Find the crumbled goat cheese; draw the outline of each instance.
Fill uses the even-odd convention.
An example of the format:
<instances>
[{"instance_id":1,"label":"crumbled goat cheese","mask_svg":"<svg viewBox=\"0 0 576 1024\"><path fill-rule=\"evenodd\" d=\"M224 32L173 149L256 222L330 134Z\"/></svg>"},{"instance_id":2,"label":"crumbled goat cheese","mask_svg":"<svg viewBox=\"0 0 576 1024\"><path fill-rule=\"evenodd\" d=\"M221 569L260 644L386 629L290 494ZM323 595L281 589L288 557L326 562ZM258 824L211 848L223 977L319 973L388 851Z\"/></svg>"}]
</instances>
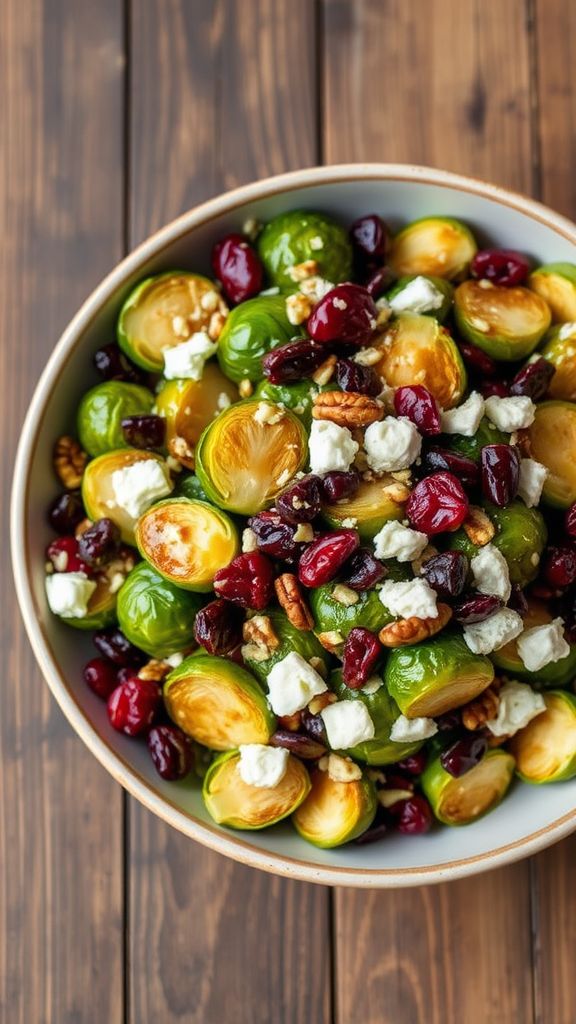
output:
<instances>
[{"instance_id":1,"label":"crumbled goat cheese","mask_svg":"<svg viewBox=\"0 0 576 1024\"><path fill-rule=\"evenodd\" d=\"M537 506L539 504L544 484L549 472L545 466L535 460L528 458L522 458L520 464L518 495L525 503L529 508Z\"/></svg>"},{"instance_id":2,"label":"crumbled goat cheese","mask_svg":"<svg viewBox=\"0 0 576 1024\"><path fill-rule=\"evenodd\" d=\"M441 412L441 425L443 433L458 434L471 437L475 435L484 414L485 400L479 392L473 391L464 403L456 408Z\"/></svg>"},{"instance_id":3,"label":"crumbled goat cheese","mask_svg":"<svg viewBox=\"0 0 576 1024\"><path fill-rule=\"evenodd\" d=\"M497 716L493 719L486 721L485 725L494 736L510 736L526 726L534 718L546 710L545 702L541 694L535 692L529 685L514 681L507 681L499 692L499 704Z\"/></svg>"},{"instance_id":4,"label":"crumbled goat cheese","mask_svg":"<svg viewBox=\"0 0 576 1024\"><path fill-rule=\"evenodd\" d=\"M268 675L267 680L269 690L268 697L271 707L275 714L281 716L293 714L307 706L311 699L315 696L326 691L327 687L324 680L301 655L295 652L291 652L283 659L275 664Z\"/></svg>"},{"instance_id":5,"label":"crumbled goat cheese","mask_svg":"<svg viewBox=\"0 0 576 1024\"><path fill-rule=\"evenodd\" d=\"M428 538L426 534L414 530L396 521L390 521L374 536L375 555L380 559L395 558L400 562L412 561L422 553L428 544Z\"/></svg>"},{"instance_id":6,"label":"crumbled goat cheese","mask_svg":"<svg viewBox=\"0 0 576 1024\"><path fill-rule=\"evenodd\" d=\"M390 738L393 742L402 743L423 741L437 734L438 728L435 722L432 718L422 717L410 719L401 714L394 722L390 734Z\"/></svg>"},{"instance_id":7,"label":"crumbled goat cheese","mask_svg":"<svg viewBox=\"0 0 576 1024\"><path fill-rule=\"evenodd\" d=\"M184 658L184 654L181 652L177 652L163 659L171 668L177 668L183 662Z\"/></svg>"},{"instance_id":8,"label":"crumbled goat cheese","mask_svg":"<svg viewBox=\"0 0 576 1024\"><path fill-rule=\"evenodd\" d=\"M96 583L88 578L84 572L56 573L46 577L45 584L48 603L52 612L64 618L84 618L87 614L89 601L96 588Z\"/></svg>"},{"instance_id":9,"label":"crumbled goat cheese","mask_svg":"<svg viewBox=\"0 0 576 1024\"><path fill-rule=\"evenodd\" d=\"M285 776L287 770L289 753L287 749L272 747L256 743L240 745L239 750L240 755L239 768L239 774L245 784L261 788L275 788Z\"/></svg>"},{"instance_id":10,"label":"crumbled goat cheese","mask_svg":"<svg viewBox=\"0 0 576 1024\"><path fill-rule=\"evenodd\" d=\"M347 528L354 529L357 525L358 521L357 517L346 517L341 523L342 527Z\"/></svg>"},{"instance_id":11,"label":"crumbled goat cheese","mask_svg":"<svg viewBox=\"0 0 576 1024\"><path fill-rule=\"evenodd\" d=\"M518 613L508 608L502 608L486 619L480 622L464 626L463 630L465 643L473 653L485 655L499 649L519 635L523 628L523 620Z\"/></svg>"},{"instance_id":12,"label":"crumbled goat cheese","mask_svg":"<svg viewBox=\"0 0 576 1024\"><path fill-rule=\"evenodd\" d=\"M499 429L505 432L510 432L529 427L534 420L536 406L530 398L525 396L500 397L491 395L485 402L485 411L488 417L495 425Z\"/></svg>"},{"instance_id":13,"label":"crumbled goat cheese","mask_svg":"<svg viewBox=\"0 0 576 1024\"><path fill-rule=\"evenodd\" d=\"M251 528L248 527L243 530L242 537L242 553L249 553L258 550L257 535Z\"/></svg>"},{"instance_id":14,"label":"crumbled goat cheese","mask_svg":"<svg viewBox=\"0 0 576 1024\"><path fill-rule=\"evenodd\" d=\"M493 544L489 543L480 548L477 555L472 558L470 565L473 576L474 585L479 592L486 595L493 595L502 599L505 603L509 600L511 593L511 586L508 565L502 553Z\"/></svg>"},{"instance_id":15,"label":"crumbled goat cheese","mask_svg":"<svg viewBox=\"0 0 576 1024\"><path fill-rule=\"evenodd\" d=\"M437 594L426 581L420 578L397 582L387 580L381 586L379 593L379 599L391 614L403 618L417 617L422 618L436 618L438 614L437 605Z\"/></svg>"},{"instance_id":16,"label":"crumbled goat cheese","mask_svg":"<svg viewBox=\"0 0 576 1024\"><path fill-rule=\"evenodd\" d=\"M312 424L309 439L309 452L311 473L321 474L336 470L348 471L358 451L359 446L348 429L326 420L314 420Z\"/></svg>"},{"instance_id":17,"label":"crumbled goat cheese","mask_svg":"<svg viewBox=\"0 0 576 1024\"><path fill-rule=\"evenodd\" d=\"M375 366L382 358L382 352L376 348L372 347L367 347L359 350L353 357L354 362L363 366Z\"/></svg>"},{"instance_id":18,"label":"crumbled goat cheese","mask_svg":"<svg viewBox=\"0 0 576 1024\"><path fill-rule=\"evenodd\" d=\"M389 416L368 426L365 432L364 443L369 467L377 473L398 471L407 468L419 457L422 443L422 438L414 424L405 417L396 417Z\"/></svg>"},{"instance_id":19,"label":"crumbled goat cheese","mask_svg":"<svg viewBox=\"0 0 576 1024\"><path fill-rule=\"evenodd\" d=\"M217 408L221 411L227 408L231 405L231 400L229 396L225 392L221 392L218 396L217 403Z\"/></svg>"},{"instance_id":20,"label":"crumbled goat cheese","mask_svg":"<svg viewBox=\"0 0 576 1024\"><path fill-rule=\"evenodd\" d=\"M444 295L433 283L423 276L417 276L396 294L388 300L391 308L395 314L406 313L423 314L440 308L444 301Z\"/></svg>"},{"instance_id":21,"label":"crumbled goat cheese","mask_svg":"<svg viewBox=\"0 0 576 1024\"><path fill-rule=\"evenodd\" d=\"M197 381L201 380L205 363L217 350L217 344L211 341L206 332L202 331L193 334L188 340L177 345L163 349L164 363L164 377L169 380L176 379L189 379Z\"/></svg>"},{"instance_id":22,"label":"crumbled goat cheese","mask_svg":"<svg viewBox=\"0 0 576 1024\"><path fill-rule=\"evenodd\" d=\"M135 462L130 465L114 471L111 479L112 489L117 507L123 509L132 519L136 519L146 511L154 501L170 494L172 490L172 485L163 464L154 459L148 459Z\"/></svg>"},{"instance_id":23,"label":"crumbled goat cheese","mask_svg":"<svg viewBox=\"0 0 576 1024\"><path fill-rule=\"evenodd\" d=\"M334 750L343 750L351 748L362 742L373 739L375 734L374 724L364 703L360 700L343 700L326 706L320 713L325 726L329 745Z\"/></svg>"},{"instance_id":24,"label":"crumbled goat cheese","mask_svg":"<svg viewBox=\"0 0 576 1024\"><path fill-rule=\"evenodd\" d=\"M323 298L335 287L333 283L317 275L314 275L301 282L299 288L300 292L315 303L319 302Z\"/></svg>"},{"instance_id":25,"label":"crumbled goat cheese","mask_svg":"<svg viewBox=\"0 0 576 1024\"><path fill-rule=\"evenodd\" d=\"M348 306L346 301L336 296L333 298L332 303L333 307L341 311L347 310Z\"/></svg>"},{"instance_id":26,"label":"crumbled goat cheese","mask_svg":"<svg viewBox=\"0 0 576 1024\"><path fill-rule=\"evenodd\" d=\"M560 618L555 618L552 622L530 628L524 631L517 641L518 653L526 669L534 672L538 671L551 662L556 662L570 654L570 648L564 637L564 621Z\"/></svg>"},{"instance_id":27,"label":"crumbled goat cheese","mask_svg":"<svg viewBox=\"0 0 576 1024\"><path fill-rule=\"evenodd\" d=\"M260 402L252 417L260 426L269 425L274 425L281 421L285 414L285 410L267 402Z\"/></svg>"},{"instance_id":28,"label":"crumbled goat cheese","mask_svg":"<svg viewBox=\"0 0 576 1024\"><path fill-rule=\"evenodd\" d=\"M383 685L383 681L380 677L376 676L371 676L367 681L361 688L361 692L367 695L372 695L378 691Z\"/></svg>"},{"instance_id":29,"label":"crumbled goat cheese","mask_svg":"<svg viewBox=\"0 0 576 1024\"><path fill-rule=\"evenodd\" d=\"M558 333L559 340L565 340L570 339L574 335L576 335L576 322L569 322L562 325Z\"/></svg>"},{"instance_id":30,"label":"crumbled goat cheese","mask_svg":"<svg viewBox=\"0 0 576 1024\"><path fill-rule=\"evenodd\" d=\"M309 246L312 251L318 251L324 248L324 242L321 236L316 235L312 237L309 241Z\"/></svg>"}]
</instances>

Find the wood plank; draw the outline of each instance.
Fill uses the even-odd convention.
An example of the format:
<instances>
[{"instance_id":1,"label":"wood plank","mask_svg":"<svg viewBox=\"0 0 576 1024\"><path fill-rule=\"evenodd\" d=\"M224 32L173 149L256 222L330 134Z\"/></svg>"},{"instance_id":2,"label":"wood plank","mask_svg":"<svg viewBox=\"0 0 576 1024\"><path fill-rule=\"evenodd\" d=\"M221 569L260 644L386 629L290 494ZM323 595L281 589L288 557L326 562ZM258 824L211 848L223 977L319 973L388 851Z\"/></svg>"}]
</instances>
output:
<instances>
[{"instance_id":1,"label":"wood plank","mask_svg":"<svg viewBox=\"0 0 576 1024\"><path fill-rule=\"evenodd\" d=\"M62 328L89 291L122 254L122 133L123 49L121 3L103 0L96 6L88 0L6 0L0 7L0 93L2 97L3 158L0 167L0 233L1 239L0 310L3 447L6 454L15 451L21 424L36 379ZM15 1024L103 1021L118 1024L122 1021L122 794L119 788L72 733L39 675L18 614L10 570L6 563L11 457L2 460L2 537L3 551L1 641L4 658L4 689L0 727L4 764L0 779L0 859L3 883L0 899L4 923L0 943L0 1019Z\"/></svg>"},{"instance_id":2,"label":"wood plank","mask_svg":"<svg viewBox=\"0 0 576 1024\"><path fill-rule=\"evenodd\" d=\"M307 0L203 3L180 0L134 0L132 11L132 144L131 242L135 242L159 224L211 194L242 181L293 166L314 162L313 110L315 102L312 51L314 43L313 9ZM328 893L322 889L278 880L231 863L183 838L132 802L130 840L130 1020L140 1024L161 1020L165 1024L222 1024L227 1020L264 1024L272 1020L321 1024L330 1020L329 934Z\"/></svg>"}]
</instances>

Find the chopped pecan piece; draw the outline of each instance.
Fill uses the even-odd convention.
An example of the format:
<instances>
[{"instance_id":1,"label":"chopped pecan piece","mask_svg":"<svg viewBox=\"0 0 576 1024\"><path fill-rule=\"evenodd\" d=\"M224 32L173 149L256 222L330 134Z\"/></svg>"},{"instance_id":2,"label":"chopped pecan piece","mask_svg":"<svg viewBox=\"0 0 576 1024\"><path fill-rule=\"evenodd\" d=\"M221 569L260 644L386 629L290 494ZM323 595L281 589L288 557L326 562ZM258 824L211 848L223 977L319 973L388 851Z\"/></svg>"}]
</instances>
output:
<instances>
[{"instance_id":1,"label":"chopped pecan piece","mask_svg":"<svg viewBox=\"0 0 576 1024\"><path fill-rule=\"evenodd\" d=\"M270 618L265 615L255 615L250 619L246 620L243 625L243 638L246 643L254 644L266 651L267 656L279 647L280 642L273 628Z\"/></svg>"},{"instance_id":2,"label":"chopped pecan piece","mask_svg":"<svg viewBox=\"0 0 576 1024\"><path fill-rule=\"evenodd\" d=\"M329 382L333 375L337 360L335 355L330 355L312 374L312 380L319 386L324 386Z\"/></svg>"},{"instance_id":3,"label":"chopped pecan piece","mask_svg":"<svg viewBox=\"0 0 576 1024\"><path fill-rule=\"evenodd\" d=\"M318 271L318 264L316 260L310 259L299 264L295 264L287 269L287 272L290 277L295 283L299 283L307 279L316 275Z\"/></svg>"},{"instance_id":4,"label":"chopped pecan piece","mask_svg":"<svg viewBox=\"0 0 576 1024\"><path fill-rule=\"evenodd\" d=\"M152 658L143 666L139 669L137 674L140 679L160 682L172 671L170 664L161 660Z\"/></svg>"},{"instance_id":5,"label":"chopped pecan piece","mask_svg":"<svg viewBox=\"0 0 576 1024\"><path fill-rule=\"evenodd\" d=\"M278 723L281 728L293 732L298 732L301 726L301 710L290 715L278 716Z\"/></svg>"},{"instance_id":6,"label":"chopped pecan piece","mask_svg":"<svg viewBox=\"0 0 576 1024\"><path fill-rule=\"evenodd\" d=\"M382 403L377 399L353 392L343 392L333 391L318 394L315 398L312 413L314 419L327 420L350 428L367 426L383 418L384 410Z\"/></svg>"},{"instance_id":7,"label":"chopped pecan piece","mask_svg":"<svg viewBox=\"0 0 576 1024\"><path fill-rule=\"evenodd\" d=\"M337 700L336 694L331 691L327 690L312 698L308 706L308 711L313 715L317 715L326 707L330 704L336 702Z\"/></svg>"},{"instance_id":8,"label":"chopped pecan piece","mask_svg":"<svg viewBox=\"0 0 576 1024\"><path fill-rule=\"evenodd\" d=\"M447 605L439 602L437 606L438 614L435 618L421 618L414 616L396 621L382 628L377 636L384 647L394 648L415 644L436 634L446 625L452 616L452 609Z\"/></svg>"},{"instance_id":9,"label":"chopped pecan piece","mask_svg":"<svg viewBox=\"0 0 576 1024\"><path fill-rule=\"evenodd\" d=\"M346 783L359 780L362 776L362 772L359 766L349 758L345 758L333 753L331 753L321 758L318 764L319 768L328 773L331 780Z\"/></svg>"},{"instance_id":10,"label":"chopped pecan piece","mask_svg":"<svg viewBox=\"0 0 576 1024\"><path fill-rule=\"evenodd\" d=\"M278 602L284 610L290 623L297 629L303 631L313 630L314 620L304 598L297 577L290 573L284 573L277 578L274 584Z\"/></svg>"},{"instance_id":11,"label":"chopped pecan piece","mask_svg":"<svg viewBox=\"0 0 576 1024\"><path fill-rule=\"evenodd\" d=\"M54 449L53 462L55 470L64 487L70 490L79 488L81 484L83 473L89 457L82 449L79 443L72 436L64 435L57 440Z\"/></svg>"},{"instance_id":12,"label":"chopped pecan piece","mask_svg":"<svg viewBox=\"0 0 576 1024\"><path fill-rule=\"evenodd\" d=\"M331 653L337 653L339 652L344 641L343 635L337 630L332 630L319 633L317 637L322 646Z\"/></svg>"},{"instance_id":13,"label":"chopped pecan piece","mask_svg":"<svg viewBox=\"0 0 576 1024\"><path fill-rule=\"evenodd\" d=\"M476 506L471 505L467 516L463 524L463 528L470 541L477 546L483 546L489 543L495 535L496 530L494 525L484 510Z\"/></svg>"},{"instance_id":14,"label":"chopped pecan piece","mask_svg":"<svg viewBox=\"0 0 576 1024\"><path fill-rule=\"evenodd\" d=\"M462 723L466 729L473 731L481 727L488 721L494 719L497 715L500 702L499 691L501 682L494 680L491 685L476 698L461 709Z\"/></svg>"},{"instance_id":15,"label":"chopped pecan piece","mask_svg":"<svg viewBox=\"0 0 576 1024\"><path fill-rule=\"evenodd\" d=\"M193 471L195 465L194 456L194 451L183 437L176 435L168 441L168 450L171 456L178 460L182 464Z\"/></svg>"}]
</instances>

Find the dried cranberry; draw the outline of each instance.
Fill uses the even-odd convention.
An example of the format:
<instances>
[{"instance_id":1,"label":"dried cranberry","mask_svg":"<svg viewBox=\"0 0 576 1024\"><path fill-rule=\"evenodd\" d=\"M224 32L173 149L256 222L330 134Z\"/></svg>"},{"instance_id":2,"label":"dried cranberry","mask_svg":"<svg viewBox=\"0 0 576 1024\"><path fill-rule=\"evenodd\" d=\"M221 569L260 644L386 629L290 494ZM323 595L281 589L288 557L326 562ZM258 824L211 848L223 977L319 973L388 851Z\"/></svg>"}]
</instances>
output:
<instances>
[{"instance_id":1,"label":"dried cranberry","mask_svg":"<svg viewBox=\"0 0 576 1024\"><path fill-rule=\"evenodd\" d=\"M270 738L269 742L271 746L284 748L303 760L317 760L325 754L327 749L325 745L307 736L300 733L287 730L277 730Z\"/></svg>"},{"instance_id":2,"label":"dried cranberry","mask_svg":"<svg viewBox=\"0 0 576 1024\"><path fill-rule=\"evenodd\" d=\"M308 587L317 587L334 579L343 564L357 548L359 544L359 537L357 531L352 529L340 529L321 536L307 546L299 561L298 575L301 583Z\"/></svg>"},{"instance_id":3,"label":"dried cranberry","mask_svg":"<svg viewBox=\"0 0 576 1024\"><path fill-rule=\"evenodd\" d=\"M440 761L444 770L454 777L459 778L480 763L487 749L487 739L481 735L469 734L457 740L440 754Z\"/></svg>"},{"instance_id":4,"label":"dried cranberry","mask_svg":"<svg viewBox=\"0 0 576 1024\"><path fill-rule=\"evenodd\" d=\"M127 416L120 421L124 438L127 444L137 449L161 449L164 444L166 429L166 421L163 417L153 414Z\"/></svg>"},{"instance_id":5,"label":"dried cranberry","mask_svg":"<svg viewBox=\"0 0 576 1024\"><path fill-rule=\"evenodd\" d=\"M325 746L327 745L327 739L326 732L323 720L320 714L313 714L306 708L301 711L301 725L307 735L317 742Z\"/></svg>"},{"instance_id":6,"label":"dried cranberry","mask_svg":"<svg viewBox=\"0 0 576 1024\"><path fill-rule=\"evenodd\" d=\"M135 676L116 688L110 695L108 699L108 717L113 728L130 736L135 736L145 731L154 721L161 708L161 693L158 685L155 681L141 679Z\"/></svg>"},{"instance_id":7,"label":"dried cranberry","mask_svg":"<svg viewBox=\"0 0 576 1024\"><path fill-rule=\"evenodd\" d=\"M427 758L426 754L423 750L407 757L396 763L396 768L412 776L420 776L426 767Z\"/></svg>"},{"instance_id":8,"label":"dried cranberry","mask_svg":"<svg viewBox=\"0 0 576 1024\"><path fill-rule=\"evenodd\" d=\"M146 660L146 655L131 643L120 629L116 627L97 631L93 636L93 642L100 654L118 667L139 666Z\"/></svg>"},{"instance_id":9,"label":"dried cranberry","mask_svg":"<svg viewBox=\"0 0 576 1024\"><path fill-rule=\"evenodd\" d=\"M121 535L118 527L110 518L101 518L80 535L78 542L78 551L80 558L93 567L100 567L113 558L119 550Z\"/></svg>"},{"instance_id":10,"label":"dried cranberry","mask_svg":"<svg viewBox=\"0 0 576 1024\"><path fill-rule=\"evenodd\" d=\"M353 589L359 591L365 590L372 587L387 575L387 569L372 553L368 548L359 547L343 565L340 575L340 580Z\"/></svg>"},{"instance_id":11,"label":"dried cranberry","mask_svg":"<svg viewBox=\"0 0 576 1024\"><path fill-rule=\"evenodd\" d=\"M79 491L67 491L58 496L51 505L48 511L48 520L53 529L60 534L72 534L77 526L85 516L81 495Z\"/></svg>"},{"instance_id":12,"label":"dried cranberry","mask_svg":"<svg viewBox=\"0 0 576 1024\"><path fill-rule=\"evenodd\" d=\"M358 218L352 225L350 231L350 237L356 254L363 260L373 261L384 260L389 246L390 236L388 227L378 215L373 214Z\"/></svg>"},{"instance_id":13,"label":"dried cranberry","mask_svg":"<svg viewBox=\"0 0 576 1024\"><path fill-rule=\"evenodd\" d=\"M367 845L382 840L389 832L389 821L383 808L378 807L375 817L371 825L358 837L353 841L358 845Z\"/></svg>"},{"instance_id":14,"label":"dried cranberry","mask_svg":"<svg viewBox=\"0 0 576 1024\"><path fill-rule=\"evenodd\" d=\"M329 503L333 503L353 496L357 491L360 485L360 478L358 473L352 470L347 472L341 471L332 471L324 475L322 479L322 490L324 500Z\"/></svg>"},{"instance_id":15,"label":"dried cranberry","mask_svg":"<svg viewBox=\"0 0 576 1024\"><path fill-rule=\"evenodd\" d=\"M457 709L453 709L439 716L435 719L439 732L448 733L461 729L462 725L461 712Z\"/></svg>"},{"instance_id":16,"label":"dried cranberry","mask_svg":"<svg viewBox=\"0 0 576 1024\"><path fill-rule=\"evenodd\" d=\"M382 379L378 375L371 367L363 366L350 359L339 359L336 365L336 375L337 383L343 391L366 395L374 397L381 393L383 385Z\"/></svg>"},{"instance_id":17,"label":"dried cranberry","mask_svg":"<svg viewBox=\"0 0 576 1024\"><path fill-rule=\"evenodd\" d=\"M520 455L514 446L503 444L483 446L481 453L481 470L482 490L485 497L494 504L500 507L506 506L515 498L518 491L520 464Z\"/></svg>"},{"instance_id":18,"label":"dried cranberry","mask_svg":"<svg viewBox=\"0 0 576 1024\"><path fill-rule=\"evenodd\" d=\"M284 519L293 524L308 523L318 516L321 510L322 492L322 481L320 477L313 475L308 475L283 492L276 500L275 505L277 512Z\"/></svg>"},{"instance_id":19,"label":"dried cranberry","mask_svg":"<svg viewBox=\"0 0 576 1024\"><path fill-rule=\"evenodd\" d=\"M132 383L139 383L143 380L141 375L116 344L111 343L98 350L94 356L94 366L105 380L120 380Z\"/></svg>"},{"instance_id":20,"label":"dried cranberry","mask_svg":"<svg viewBox=\"0 0 576 1024\"><path fill-rule=\"evenodd\" d=\"M576 549L565 546L553 546L548 549L543 568L543 575L547 582L554 588L564 588L572 585L576 580Z\"/></svg>"},{"instance_id":21,"label":"dried cranberry","mask_svg":"<svg viewBox=\"0 0 576 1024\"><path fill-rule=\"evenodd\" d=\"M378 311L373 300L364 287L350 283L344 283L337 286L328 292L317 304L307 322L308 333L315 342L326 343L341 341L360 346L367 344L370 339L376 325Z\"/></svg>"},{"instance_id":22,"label":"dried cranberry","mask_svg":"<svg viewBox=\"0 0 576 1024\"><path fill-rule=\"evenodd\" d=\"M462 358L470 370L484 377L490 377L495 376L499 369L498 365L489 355L479 348L471 343L462 341L458 341L458 345Z\"/></svg>"},{"instance_id":23,"label":"dried cranberry","mask_svg":"<svg viewBox=\"0 0 576 1024\"><path fill-rule=\"evenodd\" d=\"M504 287L511 287L522 285L529 273L530 265L526 257L515 251L503 249L485 249L477 252L473 258L470 267L471 277L489 280L494 284Z\"/></svg>"},{"instance_id":24,"label":"dried cranberry","mask_svg":"<svg viewBox=\"0 0 576 1024\"><path fill-rule=\"evenodd\" d=\"M363 627L356 627L351 629L344 644L342 674L344 683L351 689L357 689L363 686L374 673L375 667L382 652L382 648L375 633Z\"/></svg>"},{"instance_id":25,"label":"dried cranberry","mask_svg":"<svg viewBox=\"0 0 576 1024\"><path fill-rule=\"evenodd\" d=\"M226 567L219 570L214 577L214 590L217 595L243 607L259 610L264 609L270 602L274 594L274 576L272 564L266 557L259 552L248 552L238 556Z\"/></svg>"},{"instance_id":26,"label":"dried cranberry","mask_svg":"<svg viewBox=\"0 0 576 1024\"><path fill-rule=\"evenodd\" d=\"M296 382L307 378L326 360L326 350L324 346L314 344L311 340L305 339L291 342L274 349L265 355L262 361L264 375L272 384L280 384L290 382Z\"/></svg>"},{"instance_id":27,"label":"dried cranberry","mask_svg":"<svg viewBox=\"0 0 576 1024\"><path fill-rule=\"evenodd\" d=\"M448 472L440 472L421 480L413 489L406 504L406 514L412 526L429 535L459 529L468 514L469 503L461 484L457 478Z\"/></svg>"},{"instance_id":28,"label":"dried cranberry","mask_svg":"<svg viewBox=\"0 0 576 1024\"><path fill-rule=\"evenodd\" d=\"M529 607L527 599L523 591L518 584L512 584L510 597L508 601L508 607L515 611L523 617L527 614Z\"/></svg>"},{"instance_id":29,"label":"dried cranberry","mask_svg":"<svg viewBox=\"0 0 576 1024\"><path fill-rule=\"evenodd\" d=\"M406 775L400 770L396 771L397 765L392 765L390 768L386 767L385 776L385 782L381 785L377 784L377 788L390 791L399 790L414 792L414 779Z\"/></svg>"},{"instance_id":30,"label":"dried cranberry","mask_svg":"<svg viewBox=\"0 0 576 1024\"><path fill-rule=\"evenodd\" d=\"M46 550L46 558L50 561L56 572L66 573L77 572L83 572L90 576L92 575L92 569L80 555L78 541L74 536L62 536L51 541Z\"/></svg>"},{"instance_id":31,"label":"dried cranberry","mask_svg":"<svg viewBox=\"0 0 576 1024\"><path fill-rule=\"evenodd\" d=\"M264 511L248 520L248 525L256 536L256 541L258 548L262 553L285 560L290 560L302 550L300 544L294 541L295 527L284 520L275 511Z\"/></svg>"},{"instance_id":32,"label":"dried cranberry","mask_svg":"<svg viewBox=\"0 0 576 1024\"><path fill-rule=\"evenodd\" d=\"M515 375L510 386L510 394L514 396L528 396L535 402L544 398L549 388L550 383L556 372L555 366L545 358L541 357L528 364Z\"/></svg>"},{"instance_id":33,"label":"dried cranberry","mask_svg":"<svg viewBox=\"0 0 576 1024\"><path fill-rule=\"evenodd\" d=\"M431 827L433 819L429 804L423 796L416 794L411 797L399 801L388 810L397 830L403 834L412 835L419 835L427 833Z\"/></svg>"},{"instance_id":34,"label":"dried cranberry","mask_svg":"<svg viewBox=\"0 0 576 1024\"><path fill-rule=\"evenodd\" d=\"M376 299L389 287L394 279L392 271L387 267L379 267L375 268L371 266L366 268L366 273L363 277L363 283L365 288L372 297Z\"/></svg>"},{"instance_id":35,"label":"dried cranberry","mask_svg":"<svg viewBox=\"0 0 576 1024\"><path fill-rule=\"evenodd\" d=\"M194 749L191 739L177 727L173 725L158 725L150 729L147 738L147 744L155 769L164 780L173 781L185 778L190 772L194 765Z\"/></svg>"},{"instance_id":36,"label":"dried cranberry","mask_svg":"<svg viewBox=\"0 0 576 1024\"><path fill-rule=\"evenodd\" d=\"M212 252L212 265L215 275L221 283L224 291L231 302L240 303L255 295L261 290L263 281L263 269L262 264L255 250L248 242L245 237L239 234L229 234L215 245Z\"/></svg>"},{"instance_id":37,"label":"dried cranberry","mask_svg":"<svg viewBox=\"0 0 576 1024\"><path fill-rule=\"evenodd\" d=\"M501 608L503 603L501 599L492 595L475 594L466 596L453 606L454 619L461 624L466 625L484 621Z\"/></svg>"},{"instance_id":38,"label":"dried cranberry","mask_svg":"<svg viewBox=\"0 0 576 1024\"><path fill-rule=\"evenodd\" d=\"M447 598L456 597L460 595L464 589L469 568L468 558L460 551L448 551L437 555L428 560L422 567L422 574L429 584L437 593L440 597Z\"/></svg>"},{"instance_id":39,"label":"dried cranberry","mask_svg":"<svg viewBox=\"0 0 576 1024\"><path fill-rule=\"evenodd\" d=\"M107 700L110 695L117 686L119 681L116 670L110 662L100 658L93 658L84 666L83 673L84 680L93 692L103 700Z\"/></svg>"},{"instance_id":40,"label":"dried cranberry","mask_svg":"<svg viewBox=\"0 0 576 1024\"><path fill-rule=\"evenodd\" d=\"M451 450L434 447L424 453L422 464L423 470L428 474L446 471L457 477L465 488L473 489L480 484L480 468L472 459Z\"/></svg>"},{"instance_id":41,"label":"dried cranberry","mask_svg":"<svg viewBox=\"0 0 576 1024\"><path fill-rule=\"evenodd\" d=\"M419 385L398 387L394 394L394 402L396 415L406 417L416 425L421 433L428 436L441 433L441 425L440 412L436 400L426 387Z\"/></svg>"},{"instance_id":42,"label":"dried cranberry","mask_svg":"<svg viewBox=\"0 0 576 1024\"><path fill-rule=\"evenodd\" d=\"M241 643L242 635L243 614L238 607L222 599L217 599L206 604L196 615L194 626L194 632L197 643L203 647L212 655L224 655Z\"/></svg>"},{"instance_id":43,"label":"dried cranberry","mask_svg":"<svg viewBox=\"0 0 576 1024\"><path fill-rule=\"evenodd\" d=\"M508 397L510 393L508 384L502 380L489 380L480 381L477 388L485 399L493 396L500 397Z\"/></svg>"},{"instance_id":44,"label":"dried cranberry","mask_svg":"<svg viewBox=\"0 0 576 1024\"><path fill-rule=\"evenodd\" d=\"M573 538L576 538L576 502L571 505L571 507L566 511L564 523L565 529L568 535Z\"/></svg>"}]
</instances>

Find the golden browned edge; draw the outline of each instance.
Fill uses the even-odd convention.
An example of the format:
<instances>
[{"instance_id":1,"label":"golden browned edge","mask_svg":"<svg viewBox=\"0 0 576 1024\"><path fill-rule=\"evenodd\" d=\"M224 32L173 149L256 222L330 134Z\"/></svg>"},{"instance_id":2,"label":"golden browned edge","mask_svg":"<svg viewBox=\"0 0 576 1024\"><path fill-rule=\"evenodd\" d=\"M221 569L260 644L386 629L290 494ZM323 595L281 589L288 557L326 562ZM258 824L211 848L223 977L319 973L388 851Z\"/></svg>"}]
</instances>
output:
<instances>
[{"instance_id":1,"label":"golden browned edge","mask_svg":"<svg viewBox=\"0 0 576 1024\"><path fill-rule=\"evenodd\" d=\"M48 652L63 693L47 678L51 691L73 727L98 759L117 781L150 810L184 834L212 849L248 865L273 873L321 884L367 886L371 884L392 886L417 884L420 878L427 883L456 878L511 862L553 843L555 839L576 829L576 809L530 835L482 854L433 866L373 869L316 865L304 860L280 855L256 847L237 836L199 821L157 790L100 736L68 687L59 669L50 640L44 628L29 584L31 563L28 539L24 529L23 556L27 594L36 611L36 622L30 624L22 606L18 575L23 553L16 547L16 532L24 522L24 511L27 507L31 467L29 455L26 466L22 503L17 509L13 494L12 521L13 563L17 584L17 591L27 633L43 672L44 653ZM334 172L323 179L324 167L309 168L266 179L258 183L266 197L299 190L306 186L339 183L357 180L387 180L420 183L478 195L516 210L549 227L576 245L576 227L538 202L475 178L449 174L447 183L435 177L445 172L429 168L411 168L401 165L378 165L380 172L361 174L361 165L343 165L330 169ZM190 230L189 218L196 213L195 227L207 224L245 202L262 196L247 194L254 186L243 186L206 202L182 215L149 237L118 265L96 290L105 287L110 277L119 275L125 263L130 262L132 272L136 271L139 263L161 254ZM75 325L77 336L60 365L66 365L79 339L101 311L98 307L83 323ZM42 427L47 395L26 448L32 452ZM224 205L211 215L202 218L201 211L215 202L220 202ZM154 248L154 239L170 231L170 238L158 248ZM39 630L45 648L44 652L34 642L34 628ZM23 449L17 455L15 477L16 482L20 460L24 458ZM265 188L276 181L284 183L273 191ZM166 805L176 812L177 818L164 812ZM74 704L74 712L66 704L68 699ZM59 341L72 329L70 324ZM82 319L82 308L74 319ZM304 180L291 184L300 175ZM93 292L84 305L93 301ZM98 748L101 743L107 753Z\"/></svg>"}]
</instances>

